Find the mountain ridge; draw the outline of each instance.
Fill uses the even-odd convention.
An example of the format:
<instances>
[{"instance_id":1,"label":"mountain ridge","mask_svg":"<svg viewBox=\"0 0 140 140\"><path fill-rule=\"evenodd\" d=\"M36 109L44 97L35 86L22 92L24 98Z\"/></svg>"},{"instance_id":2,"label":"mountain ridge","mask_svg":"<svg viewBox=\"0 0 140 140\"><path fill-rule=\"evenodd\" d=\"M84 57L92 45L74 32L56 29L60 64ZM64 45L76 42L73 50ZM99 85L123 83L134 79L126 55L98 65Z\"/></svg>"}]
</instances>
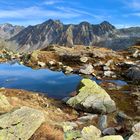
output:
<instances>
[{"instance_id":1,"label":"mountain ridge","mask_svg":"<svg viewBox=\"0 0 140 140\"><path fill-rule=\"evenodd\" d=\"M3 23L5 24L0 24L0 38L3 39L8 39L14 36L22 30L24 29L24 26L14 25L13 25L9 23Z\"/></svg>"},{"instance_id":2,"label":"mountain ridge","mask_svg":"<svg viewBox=\"0 0 140 140\"><path fill-rule=\"evenodd\" d=\"M138 43L140 38L140 27L135 27L118 29L107 21L104 21L99 24L92 24L88 22L84 21L78 24L64 24L59 20L54 20L50 19L42 23L32 26L31 25L25 28L15 35L10 38L9 41L16 44L16 48L14 49L21 51L30 51L44 48L52 44L56 44L61 46L72 47L75 45L94 46L105 47L110 48L116 50L123 49Z\"/></svg>"}]
</instances>

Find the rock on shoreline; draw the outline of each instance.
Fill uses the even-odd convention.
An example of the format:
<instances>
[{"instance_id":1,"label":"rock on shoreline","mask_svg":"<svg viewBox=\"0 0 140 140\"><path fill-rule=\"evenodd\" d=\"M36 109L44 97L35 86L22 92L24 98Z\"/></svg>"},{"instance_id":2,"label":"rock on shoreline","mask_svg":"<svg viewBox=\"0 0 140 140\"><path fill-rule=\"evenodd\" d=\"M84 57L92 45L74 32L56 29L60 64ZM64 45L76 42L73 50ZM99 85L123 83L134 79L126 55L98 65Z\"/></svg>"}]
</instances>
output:
<instances>
[{"instance_id":1,"label":"rock on shoreline","mask_svg":"<svg viewBox=\"0 0 140 140\"><path fill-rule=\"evenodd\" d=\"M76 109L83 110L87 112L88 112L97 113L95 112L102 113L110 113L115 111L116 110L116 106L115 103L110 97L104 89L103 89L93 81L89 79L83 79L81 82L81 88L79 90L78 94L74 97L70 98L67 102L67 104L75 108Z\"/></svg>"}]
</instances>

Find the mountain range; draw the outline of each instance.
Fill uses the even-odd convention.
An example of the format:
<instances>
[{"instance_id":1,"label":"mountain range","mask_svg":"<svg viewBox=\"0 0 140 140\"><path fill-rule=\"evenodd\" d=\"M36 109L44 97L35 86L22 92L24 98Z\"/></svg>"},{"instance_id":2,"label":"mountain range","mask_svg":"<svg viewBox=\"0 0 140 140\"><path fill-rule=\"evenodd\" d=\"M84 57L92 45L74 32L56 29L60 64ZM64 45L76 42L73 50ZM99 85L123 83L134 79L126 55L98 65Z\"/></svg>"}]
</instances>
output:
<instances>
[{"instance_id":1,"label":"mountain range","mask_svg":"<svg viewBox=\"0 0 140 140\"><path fill-rule=\"evenodd\" d=\"M49 19L51 20L46 21L41 24L40 24L33 26L29 26L25 28L21 26L13 26L9 24L5 24L4 29L1 25L0 28L4 30L0 30L0 37L2 36L7 41L15 44L15 50L24 51L31 51L33 50L45 48L51 44L57 44L62 46L73 47L74 45L95 46L111 48L111 49L116 50L124 49L128 47L133 45L140 44L140 27L135 27L120 29L118 29L107 21L105 21L99 24L94 25L87 22L82 22L79 24L68 24L66 25L61 22L58 20L53 20ZM3 35L3 31L4 31L5 35Z\"/></svg>"},{"instance_id":2,"label":"mountain range","mask_svg":"<svg viewBox=\"0 0 140 140\"><path fill-rule=\"evenodd\" d=\"M0 24L0 38L3 39L8 39L12 37L24 29L24 27L22 26L15 26L17 25L13 26L12 24L6 23L4 24Z\"/></svg>"}]
</instances>

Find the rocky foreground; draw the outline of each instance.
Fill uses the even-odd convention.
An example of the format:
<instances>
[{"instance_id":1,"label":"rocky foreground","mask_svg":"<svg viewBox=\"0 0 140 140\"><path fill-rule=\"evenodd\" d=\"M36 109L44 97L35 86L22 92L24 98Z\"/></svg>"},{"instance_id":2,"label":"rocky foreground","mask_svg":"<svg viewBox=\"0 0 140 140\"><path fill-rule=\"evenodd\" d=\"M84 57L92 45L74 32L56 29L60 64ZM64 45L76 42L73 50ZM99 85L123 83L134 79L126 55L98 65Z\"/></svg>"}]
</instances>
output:
<instances>
[{"instance_id":1,"label":"rocky foreground","mask_svg":"<svg viewBox=\"0 0 140 140\"><path fill-rule=\"evenodd\" d=\"M140 93L138 92L131 93L130 95L115 92L115 90L108 90L108 92L94 82L89 79L83 79L80 84L76 92L75 96L66 98L61 101L50 99L40 94L21 90L6 89L2 88L0 90L0 140L51 140L90 140L124 140L122 139L131 140L140 140L140 116L140 110L135 103L139 99L136 99L136 95L140 95Z\"/></svg>"},{"instance_id":2,"label":"rocky foreground","mask_svg":"<svg viewBox=\"0 0 140 140\"><path fill-rule=\"evenodd\" d=\"M71 96L66 98L61 101L54 100L37 93L20 90L7 89L1 88L0 91L0 140L67 140L124 140L140 140L140 89L139 85L140 81L140 46L134 46L126 50L116 52L109 49L99 48L94 48L79 46L74 47L76 48L66 48L54 45L42 50L38 50L31 53L25 54L16 53L3 50L0 53L0 62L6 62L10 60L19 60L19 62L33 68L48 68L52 70L62 71L67 74L74 73L82 75L94 76L98 79L104 79L99 85L88 78L84 78L79 84L76 91L73 92ZM128 82L128 85L124 86L118 86L117 84L104 81L109 79L122 79Z\"/></svg>"}]
</instances>

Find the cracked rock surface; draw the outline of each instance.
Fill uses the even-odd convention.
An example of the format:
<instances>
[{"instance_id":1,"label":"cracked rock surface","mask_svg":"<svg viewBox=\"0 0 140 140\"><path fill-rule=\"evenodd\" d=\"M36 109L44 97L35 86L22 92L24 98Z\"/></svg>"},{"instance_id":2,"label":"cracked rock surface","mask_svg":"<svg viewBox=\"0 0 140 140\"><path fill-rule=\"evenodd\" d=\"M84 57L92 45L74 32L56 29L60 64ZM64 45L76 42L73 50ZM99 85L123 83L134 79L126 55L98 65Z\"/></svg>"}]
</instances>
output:
<instances>
[{"instance_id":1,"label":"cracked rock surface","mask_svg":"<svg viewBox=\"0 0 140 140\"><path fill-rule=\"evenodd\" d=\"M14 112L10 112L0 116L0 140L28 140L41 125L45 120L43 112L39 111L38 110L23 106L19 109L15 110Z\"/></svg>"},{"instance_id":2,"label":"cracked rock surface","mask_svg":"<svg viewBox=\"0 0 140 140\"><path fill-rule=\"evenodd\" d=\"M6 95L5 97L1 92L0 94L0 113L4 113L9 111L13 108L12 107L7 99Z\"/></svg>"},{"instance_id":3,"label":"cracked rock surface","mask_svg":"<svg viewBox=\"0 0 140 140\"><path fill-rule=\"evenodd\" d=\"M68 104L76 109L78 109L83 110L87 112L91 112L96 113L94 112L103 113L110 113L116 110L116 107L115 103L107 93L106 91L93 81L89 79L83 79L81 82L81 88L79 90L78 94L74 97L70 98L67 102L67 104Z\"/></svg>"}]
</instances>

